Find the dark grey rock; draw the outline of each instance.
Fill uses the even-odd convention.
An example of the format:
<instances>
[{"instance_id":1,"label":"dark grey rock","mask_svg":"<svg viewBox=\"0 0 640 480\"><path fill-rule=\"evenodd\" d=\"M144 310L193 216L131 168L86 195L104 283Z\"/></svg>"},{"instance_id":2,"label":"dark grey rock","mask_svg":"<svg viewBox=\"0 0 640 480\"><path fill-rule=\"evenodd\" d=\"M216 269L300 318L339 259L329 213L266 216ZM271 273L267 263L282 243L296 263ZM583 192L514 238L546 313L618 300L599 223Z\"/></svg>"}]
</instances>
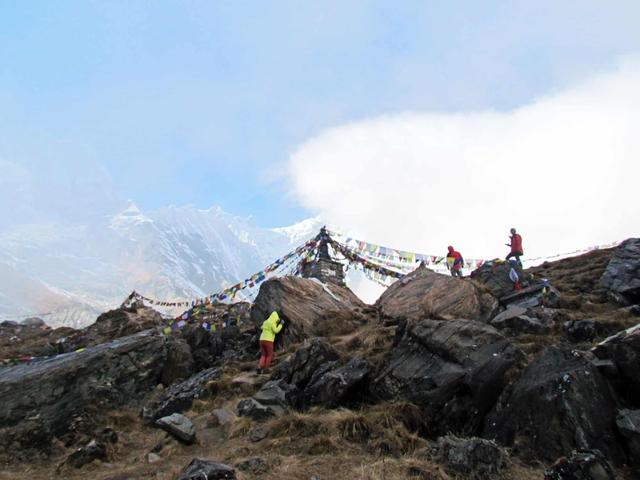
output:
<instances>
[{"instance_id":1,"label":"dark grey rock","mask_svg":"<svg viewBox=\"0 0 640 480\"><path fill-rule=\"evenodd\" d=\"M249 434L249 438L251 442L256 443L261 441L267 437L267 431L263 425L256 425L250 430Z\"/></svg>"},{"instance_id":2,"label":"dark grey rock","mask_svg":"<svg viewBox=\"0 0 640 480\"><path fill-rule=\"evenodd\" d=\"M619 377L619 373L618 369L616 365L612 360L606 359L600 359L594 356L594 358L590 360L591 364L598 369L603 376L608 379L615 379Z\"/></svg>"},{"instance_id":3,"label":"dark grey rock","mask_svg":"<svg viewBox=\"0 0 640 480\"><path fill-rule=\"evenodd\" d=\"M265 383L256 394L254 394L253 399L264 405L271 406L279 406L285 409L290 405L295 405L296 401L297 388L293 385L288 384L283 380L272 380Z\"/></svg>"},{"instance_id":4,"label":"dark grey rock","mask_svg":"<svg viewBox=\"0 0 640 480\"><path fill-rule=\"evenodd\" d=\"M540 334L547 333L550 328L548 323L538 318L532 317L527 315L528 311L526 307L512 305L492 319L490 324L500 330L506 329L513 334Z\"/></svg>"},{"instance_id":5,"label":"dark grey rock","mask_svg":"<svg viewBox=\"0 0 640 480\"><path fill-rule=\"evenodd\" d=\"M602 275L600 282L601 286L607 289L614 299L624 304L640 303L640 238L630 238L621 243L617 248L613 256Z\"/></svg>"},{"instance_id":6,"label":"dark grey rock","mask_svg":"<svg viewBox=\"0 0 640 480\"><path fill-rule=\"evenodd\" d=\"M599 448L615 461L623 463L625 455L612 428L616 412L616 401L612 396L605 380L588 356L572 350L548 347L524 371L521 378L504 391L496 405L485 421L482 437L493 439L502 444L513 448L512 453L528 460L540 459L553 460L574 448Z\"/></svg>"},{"instance_id":7,"label":"dark grey rock","mask_svg":"<svg viewBox=\"0 0 640 480\"><path fill-rule=\"evenodd\" d=\"M254 420L259 421L265 420L275 416L283 415L286 410L285 408L279 405L264 405L251 398L240 401L237 406L238 415L242 417L248 417Z\"/></svg>"},{"instance_id":8,"label":"dark grey rock","mask_svg":"<svg viewBox=\"0 0 640 480\"><path fill-rule=\"evenodd\" d=\"M602 331L602 328L600 324L594 320L573 320L563 323L563 331L569 340L576 343L583 342L592 342L598 333Z\"/></svg>"},{"instance_id":9,"label":"dark grey rock","mask_svg":"<svg viewBox=\"0 0 640 480\"><path fill-rule=\"evenodd\" d=\"M236 480L235 470L232 467L213 461L194 458L191 462L179 475L178 480Z\"/></svg>"},{"instance_id":10,"label":"dark grey rock","mask_svg":"<svg viewBox=\"0 0 640 480\"><path fill-rule=\"evenodd\" d=\"M93 418L112 408L135 404L158 384L166 354L164 337L152 331L147 331L88 348L83 352L66 354L39 362L0 369L0 424L3 428L0 437L0 451L11 445L12 456L35 448L47 449L54 436L60 438L68 434L73 418L86 411Z\"/></svg>"},{"instance_id":11,"label":"dark grey rock","mask_svg":"<svg viewBox=\"0 0 640 480\"><path fill-rule=\"evenodd\" d=\"M96 460L105 460L107 457L107 449L105 444L93 440L86 445L86 446L79 448L67 457L63 464L75 468L80 468Z\"/></svg>"},{"instance_id":12,"label":"dark grey rock","mask_svg":"<svg viewBox=\"0 0 640 480\"><path fill-rule=\"evenodd\" d=\"M353 358L344 365L335 367L335 362L327 364L334 368L325 369L321 368L317 370L304 390L301 395L301 405L306 408L316 405L321 405L331 408L347 404L351 400L356 400L364 396L371 367L367 361L359 358Z\"/></svg>"},{"instance_id":13,"label":"dark grey rock","mask_svg":"<svg viewBox=\"0 0 640 480\"><path fill-rule=\"evenodd\" d=\"M632 407L640 407L640 324L622 331L608 338L592 349L595 356L602 360L610 360L614 362L619 373L617 378L610 379L619 395L621 395Z\"/></svg>"},{"instance_id":14,"label":"dark grey rock","mask_svg":"<svg viewBox=\"0 0 640 480\"><path fill-rule=\"evenodd\" d=\"M175 413L169 416L161 418L155 422L155 424L185 443L190 444L194 442L196 434L195 428L192 422L182 414Z\"/></svg>"},{"instance_id":15,"label":"dark grey rock","mask_svg":"<svg viewBox=\"0 0 640 480\"><path fill-rule=\"evenodd\" d=\"M215 368L211 368L200 372L190 378L179 383L175 383L165 390L156 398L149 400L142 410L142 416L145 420L152 421L162 417L177 413L184 412L192 407L194 399L203 398L206 391L206 386L209 382L219 378L219 369Z\"/></svg>"},{"instance_id":16,"label":"dark grey rock","mask_svg":"<svg viewBox=\"0 0 640 480\"><path fill-rule=\"evenodd\" d=\"M616 419L616 425L619 431L627 440L632 463L636 465L640 465L640 410L635 410L623 409L618 412Z\"/></svg>"},{"instance_id":17,"label":"dark grey rock","mask_svg":"<svg viewBox=\"0 0 640 480\"><path fill-rule=\"evenodd\" d=\"M572 452L569 458L562 457L544 472L544 480L615 480L615 476L611 467L600 451L596 450L580 450Z\"/></svg>"},{"instance_id":18,"label":"dark grey rock","mask_svg":"<svg viewBox=\"0 0 640 480\"><path fill-rule=\"evenodd\" d=\"M507 262L485 262L482 266L471 273L471 278L484 284L491 292L495 297L499 298L507 296L514 292L514 285L508 276L512 266ZM523 271L520 267L515 267L523 287L528 287L532 281L531 275Z\"/></svg>"},{"instance_id":19,"label":"dark grey rock","mask_svg":"<svg viewBox=\"0 0 640 480\"><path fill-rule=\"evenodd\" d=\"M288 358L282 362L275 368L271 377L272 380L282 380L287 383L294 385L300 389L304 389L314 374L320 367L328 362L334 361L338 359L338 355L334 348L325 341L317 338L313 338Z\"/></svg>"},{"instance_id":20,"label":"dark grey rock","mask_svg":"<svg viewBox=\"0 0 640 480\"><path fill-rule=\"evenodd\" d=\"M508 454L494 442L489 440L478 438L458 438L451 436L438 438L437 452L437 456L440 462L452 470L463 473L470 474L475 478L492 478L504 468Z\"/></svg>"},{"instance_id":21,"label":"dark grey rock","mask_svg":"<svg viewBox=\"0 0 640 480\"><path fill-rule=\"evenodd\" d=\"M189 344L183 339L177 339L171 338L167 344L167 359L163 368L161 378L162 383L166 386L170 385L176 381L188 378L194 373L194 362Z\"/></svg>"},{"instance_id":22,"label":"dark grey rock","mask_svg":"<svg viewBox=\"0 0 640 480\"><path fill-rule=\"evenodd\" d=\"M527 309L523 307L517 306L511 306L506 309L491 319L490 323L494 326L502 324L506 321L510 319L515 318L522 315L526 315Z\"/></svg>"},{"instance_id":23,"label":"dark grey rock","mask_svg":"<svg viewBox=\"0 0 640 480\"><path fill-rule=\"evenodd\" d=\"M370 386L373 395L380 399L403 399L412 402L422 409L427 431L434 436L452 433L464 435L475 435L482 422L485 414L492 407L507 381L507 372L525 356L493 327L478 322L465 320L440 321L430 320L405 322L398 328L396 345L392 349Z\"/></svg>"},{"instance_id":24,"label":"dark grey rock","mask_svg":"<svg viewBox=\"0 0 640 480\"><path fill-rule=\"evenodd\" d=\"M549 307L553 308L558 305L560 298L560 292L552 286L548 286L544 283L537 283L500 298L500 303L506 306L519 306L524 308Z\"/></svg>"},{"instance_id":25,"label":"dark grey rock","mask_svg":"<svg viewBox=\"0 0 640 480\"><path fill-rule=\"evenodd\" d=\"M211 332L203 328L197 324L187 325L180 333L181 338L187 341L190 348L194 363L194 371L198 371L210 368L214 366L216 361L221 357L225 349L225 345L219 332Z\"/></svg>"}]
</instances>

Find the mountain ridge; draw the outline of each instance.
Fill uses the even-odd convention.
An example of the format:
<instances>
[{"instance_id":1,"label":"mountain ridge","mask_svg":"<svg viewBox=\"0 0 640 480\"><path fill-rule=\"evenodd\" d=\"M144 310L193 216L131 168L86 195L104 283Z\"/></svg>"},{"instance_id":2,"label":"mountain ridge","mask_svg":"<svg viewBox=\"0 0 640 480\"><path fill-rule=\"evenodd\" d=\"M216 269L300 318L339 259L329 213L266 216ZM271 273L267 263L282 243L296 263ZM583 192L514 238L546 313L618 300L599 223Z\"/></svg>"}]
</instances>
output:
<instances>
[{"instance_id":1,"label":"mountain ridge","mask_svg":"<svg viewBox=\"0 0 640 480\"><path fill-rule=\"evenodd\" d=\"M79 327L92 323L99 313L115 306L133 289L158 298L179 299L205 296L249 276L311 237L321 224L319 219L311 218L286 227L270 228L258 227L252 218L235 216L216 206L204 210L189 206L167 206L145 213L132 201L121 210L86 223L41 222L13 226L0 234L0 269L5 273L0 282L0 297L5 299L0 308L0 318L13 320L30 316L43 315L49 325Z\"/></svg>"}]
</instances>

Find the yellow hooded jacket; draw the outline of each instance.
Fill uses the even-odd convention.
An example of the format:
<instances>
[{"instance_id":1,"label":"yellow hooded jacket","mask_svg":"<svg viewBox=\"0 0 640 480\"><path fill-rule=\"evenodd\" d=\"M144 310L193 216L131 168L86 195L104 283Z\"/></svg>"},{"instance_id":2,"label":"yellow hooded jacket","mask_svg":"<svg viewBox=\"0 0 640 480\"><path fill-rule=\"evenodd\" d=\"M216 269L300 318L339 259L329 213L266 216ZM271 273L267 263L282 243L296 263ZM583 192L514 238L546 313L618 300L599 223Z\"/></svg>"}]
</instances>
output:
<instances>
[{"instance_id":1,"label":"yellow hooded jacket","mask_svg":"<svg viewBox=\"0 0 640 480\"><path fill-rule=\"evenodd\" d=\"M279 317L278 313L274 310L267 319L263 323L261 329L262 329L262 333L259 340L271 341L272 343L275 339L276 334L280 332L283 326L283 323L278 324Z\"/></svg>"}]
</instances>

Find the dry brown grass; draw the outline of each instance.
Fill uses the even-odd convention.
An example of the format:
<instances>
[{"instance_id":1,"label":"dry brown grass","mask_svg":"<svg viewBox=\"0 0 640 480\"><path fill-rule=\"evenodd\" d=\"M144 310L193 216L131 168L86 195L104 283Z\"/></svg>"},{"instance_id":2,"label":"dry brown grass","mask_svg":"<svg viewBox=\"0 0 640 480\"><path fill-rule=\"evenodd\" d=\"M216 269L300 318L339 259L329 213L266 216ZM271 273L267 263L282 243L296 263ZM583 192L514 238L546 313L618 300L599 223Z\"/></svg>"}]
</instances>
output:
<instances>
[{"instance_id":1,"label":"dry brown grass","mask_svg":"<svg viewBox=\"0 0 640 480\"><path fill-rule=\"evenodd\" d=\"M426 446L427 442L417 434L421 424L419 410L411 404L401 402L372 406L356 411L346 409L330 410L316 409L306 413L295 412L273 420L266 424L270 441L276 450L290 449L312 455L363 449L371 454L406 455ZM309 442L300 442L309 438Z\"/></svg>"}]
</instances>

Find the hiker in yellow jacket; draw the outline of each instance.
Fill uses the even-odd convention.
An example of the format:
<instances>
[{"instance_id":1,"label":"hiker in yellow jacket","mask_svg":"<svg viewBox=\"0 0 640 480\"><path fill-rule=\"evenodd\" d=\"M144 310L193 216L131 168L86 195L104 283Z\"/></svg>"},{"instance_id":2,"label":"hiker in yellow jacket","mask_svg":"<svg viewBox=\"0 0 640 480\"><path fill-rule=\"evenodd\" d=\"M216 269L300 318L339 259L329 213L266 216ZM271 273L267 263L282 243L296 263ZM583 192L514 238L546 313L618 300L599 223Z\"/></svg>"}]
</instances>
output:
<instances>
[{"instance_id":1,"label":"hiker in yellow jacket","mask_svg":"<svg viewBox=\"0 0 640 480\"><path fill-rule=\"evenodd\" d=\"M277 312L273 311L267 319L263 323L261 328L262 332L259 343L261 357L260 357L258 373L262 373L270 367L273 356L273 344L276 334L280 332L284 325L284 321L279 316Z\"/></svg>"}]
</instances>

